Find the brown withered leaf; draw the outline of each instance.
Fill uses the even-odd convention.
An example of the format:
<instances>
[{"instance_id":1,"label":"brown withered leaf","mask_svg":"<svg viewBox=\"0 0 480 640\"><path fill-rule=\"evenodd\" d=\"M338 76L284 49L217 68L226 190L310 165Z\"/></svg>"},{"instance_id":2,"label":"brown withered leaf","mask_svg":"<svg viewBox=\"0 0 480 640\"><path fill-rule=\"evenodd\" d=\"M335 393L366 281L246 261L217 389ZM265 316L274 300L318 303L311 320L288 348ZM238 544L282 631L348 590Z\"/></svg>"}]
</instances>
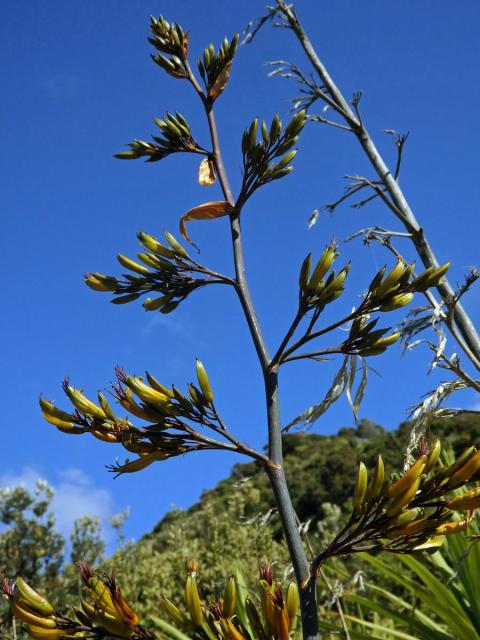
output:
<instances>
[{"instance_id":1,"label":"brown withered leaf","mask_svg":"<svg viewBox=\"0 0 480 640\"><path fill-rule=\"evenodd\" d=\"M210 158L206 157L201 162L199 168L198 179L200 186L209 186L215 183L216 179L214 164Z\"/></svg>"},{"instance_id":2,"label":"brown withered leaf","mask_svg":"<svg viewBox=\"0 0 480 640\"><path fill-rule=\"evenodd\" d=\"M186 222L193 220L209 220L228 215L233 211L232 205L226 201L216 201L212 202L208 202L193 208L186 212L180 219L179 226L180 231L184 239L191 244L193 244L186 230Z\"/></svg>"},{"instance_id":3,"label":"brown withered leaf","mask_svg":"<svg viewBox=\"0 0 480 640\"><path fill-rule=\"evenodd\" d=\"M189 40L189 33L184 31L182 41L182 46L183 56L185 60L188 58Z\"/></svg>"},{"instance_id":4,"label":"brown withered leaf","mask_svg":"<svg viewBox=\"0 0 480 640\"><path fill-rule=\"evenodd\" d=\"M208 90L208 96L214 100L223 92L229 79L232 63L230 60L225 66L219 74L212 85Z\"/></svg>"}]
</instances>

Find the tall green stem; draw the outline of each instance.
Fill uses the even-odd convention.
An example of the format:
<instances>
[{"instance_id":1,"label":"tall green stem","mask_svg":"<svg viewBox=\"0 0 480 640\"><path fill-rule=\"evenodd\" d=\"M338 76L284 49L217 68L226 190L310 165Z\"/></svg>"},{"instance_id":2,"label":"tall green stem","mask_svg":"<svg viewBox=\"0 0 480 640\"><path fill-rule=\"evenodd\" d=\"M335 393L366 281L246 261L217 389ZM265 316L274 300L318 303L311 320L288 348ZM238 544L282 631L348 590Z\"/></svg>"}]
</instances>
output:
<instances>
[{"instance_id":1,"label":"tall green stem","mask_svg":"<svg viewBox=\"0 0 480 640\"><path fill-rule=\"evenodd\" d=\"M309 579L309 565L299 532L297 519L291 499L284 471L278 385L278 367L272 364L272 360L265 342L250 294L245 271L240 219L240 211L234 210L230 217L231 234L236 274L236 290L246 318L263 373L267 405L269 453L270 462L266 466L268 475L276 502L300 593L303 636L305 640L315 640L319 637L318 626L315 581L310 580L305 588L301 585ZM203 99L205 106L210 129L215 165L225 199L234 207L235 203L223 162L213 108Z\"/></svg>"}]
</instances>

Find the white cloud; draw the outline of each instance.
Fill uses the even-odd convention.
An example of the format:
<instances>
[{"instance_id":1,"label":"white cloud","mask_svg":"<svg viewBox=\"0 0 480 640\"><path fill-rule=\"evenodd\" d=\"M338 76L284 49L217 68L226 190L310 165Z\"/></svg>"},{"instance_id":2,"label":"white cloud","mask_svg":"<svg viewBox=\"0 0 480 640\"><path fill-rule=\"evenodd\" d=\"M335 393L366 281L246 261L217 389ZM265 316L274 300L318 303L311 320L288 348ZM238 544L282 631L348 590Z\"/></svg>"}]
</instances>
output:
<instances>
[{"instance_id":1,"label":"white cloud","mask_svg":"<svg viewBox=\"0 0 480 640\"><path fill-rule=\"evenodd\" d=\"M77 95L81 88L82 82L80 76L72 74L62 73L58 73L40 78L38 81L39 87L53 98L60 98L71 97Z\"/></svg>"},{"instance_id":2,"label":"white cloud","mask_svg":"<svg viewBox=\"0 0 480 640\"><path fill-rule=\"evenodd\" d=\"M18 486L22 486L31 491L35 488L36 484L39 479L46 479L41 476L33 469L29 467L25 467L18 475L10 472L6 472L0 476L0 488L6 488Z\"/></svg>"},{"instance_id":3,"label":"white cloud","mask_svg":"<svg viewBox=\"0 0 480 640\"><path fill-rule=\"evenodd\" d=\"M71 531L74 521L78 518L87 515L99 516L104 529L108 519L114 512L113 500L111 495L106 489L95 487L91 479L80 470L71 468L59 473L61 481L53 486L55 493L52 504L57 520L58 529L62 532Z\"/></svg>"},{"instance_id":4,"label":"white cloud","mask_svg":"<svg viewBox=\"0 0 480 640\"><path fill-rule=\"evenodd\" d=\"M179 316L179 314L163 315L158 313L149 313L141 331L144 338L148 338L159 329L165 330L175 337L179 337L191 344L198 345L199 341L193 330L193 325L184 317Z\"/></svg>"},{"instance_id":5,"label":"white cloud","mask_svg":"<svg viewBox=\"0 0 480 640\"><path fill-rule=\"evenodd\" d=\"M76 519L85 515L97 516L101 519L103 536L108 542L111 535L111 530L108 524L108 519L115 511L114 502L110 492L103 488L96 487L91 478L80 469L76 468L68 468L58 472L58 480L54 481L44 477L31 467L26 467L18 474L10 472L0 475L0 488L22 486L31 491L34 490L39 479L46 480L55 493L52 503L52 509L56 517L56 528L67 540L73 528L73 524Z\"/></svg>"}]
</instances>

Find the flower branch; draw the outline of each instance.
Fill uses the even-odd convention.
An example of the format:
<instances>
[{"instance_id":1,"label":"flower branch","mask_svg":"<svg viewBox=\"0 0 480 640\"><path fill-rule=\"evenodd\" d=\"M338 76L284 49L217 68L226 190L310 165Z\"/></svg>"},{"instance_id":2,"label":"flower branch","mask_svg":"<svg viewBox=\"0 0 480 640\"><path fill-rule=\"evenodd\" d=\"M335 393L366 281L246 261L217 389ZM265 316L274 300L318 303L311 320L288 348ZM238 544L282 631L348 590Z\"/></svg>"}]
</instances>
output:
<instances>
[{"instance_id":1,"label":"flower branch","mask_svg":"<svg viewBox=\"0 0 480 640\"><path fill-rule=\"evenodd\" d=\"M137 472L156 462L194 451L209 449L216 449L232 451L246 455L264 463L268 460L266 456L242 443L232 435L220 417L213 403L213 394L208 377L202 363L197 360L196 366L198 385L188 383L188 394L183 394L174 385L170 388L160 383L154 376L147 372L146 379L128 374L122 369L116 368L116 382L112 384L112 394L120 406L133 416L149 424L141 427L136 426L129 417L122 417L115 413L103 392L98 392L98 403L87 398L81 390L72 386L67 378L63 384L63 389L74 408L73 412L63 411L44 398L40 398L40 405L44 418L63 432L73 435L87 433L102 441L122 445L127 451L137 454L138 458L110 466L110 470L117 474ZM221 440L212 438L191 425L197 425L203 430L209 430L220 436Z\"/></svg>"},{"instance_id":2,"label":"flower branch","mask_svg":"<svg viewBox=\"0 0 480 640\"><path fill-rule=\"evenodd\" d=\"M353 509L350 518L342 530L326 548L314 558L311 567L311 576L314 580L318 571L327 558L365 551L384 551L403 554L424 550L435 551L440 547L446 535L450 535L468 528L480 503L480 489L476 486L480 472L480 453L473 446L468 448L455 460L447 465L440 461L441 445L438 439L428 451L418 457L401 476L388 481L384 477L383 460L379 454L373 474L369 480L367 467L361 462L358 469L354 494L352 499ZM462 493L458 491L473 483L473 487Z\"/></svg>"}]
</instances>

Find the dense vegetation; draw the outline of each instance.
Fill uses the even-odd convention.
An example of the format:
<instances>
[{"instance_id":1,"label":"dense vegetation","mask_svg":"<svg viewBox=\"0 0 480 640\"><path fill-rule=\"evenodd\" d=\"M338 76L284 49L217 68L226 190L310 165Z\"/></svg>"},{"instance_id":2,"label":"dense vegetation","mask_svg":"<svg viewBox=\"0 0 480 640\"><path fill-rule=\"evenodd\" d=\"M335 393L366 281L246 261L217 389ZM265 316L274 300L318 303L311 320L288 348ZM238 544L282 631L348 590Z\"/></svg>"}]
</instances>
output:
<instances>
[{"instance_id":1,"label":"dense vegetation","mask_svg":"<svg viewBox=\"0 0 480 640\"><path fill-rule=\"evenodd\" d=\"M361 459L369 466L373 466L377 455L381 450L385 463L386 473L398 472L402 467L405 447L410 433L410 424L404 421L396 431L387 431L380 426L367 420L362 420L357 428L342 428L336 435L326 436L303 432L284 436L285 466L294 501L297 506L297 514L301 522L312 521L314 531L317 522L323 514L323 505L329 502L342 508L351 498L355 481L352 471ZM244 483L249 483L249 490L254 496L243 508L242 516L247 518L266 513L274 507L267 479L259 470L256 463L235 465L229 478L222 481L212 490L205 492L200 501L185 512L177 511L167 514L142 542L155 540L161 547L173 523L181 523L187 528L206 511L221 514L233 495L238 497L238 488ZM472 442L477 442L480 434L480 419L475 413L465 413L451 418L435 420L431 427L432 432L443 440L448 440L457 454Z\"/></svg>"},{"instance_id":2,"label":"dense vegetation","mask_svg":"<svg viewBox=\"0 0 480 640\"><path fill-rule=\"evenodd\" d=\"M161 611L159 585L162 593L178 601L182 600L186 562L194 558L199 564L203 592L208 598L222 589L226 579L236 567L240 568L250 584L254 583L258 560L273 559L280 575L289 571L287 552L280 539L276 515L265 476L255 463L236 465L231 474L213 489L205 492L199 502L186 511L177 510L167 513L150 533L137 542L126 542L107 561L102 558L103 549L95 522L88 518L78 523L72 539L73 547L71 561L77 561L83 555L93 564L117 570L126 595L136 602L138 611L142 616L157 615ZM396 431L388 431L366 419L355 428L341 428L337 435L323 436L305 432L285 436L285 464L299 518L310 538L328 539L328 532L335 530L344 513L348 513L355 479L351 470L360 459L372 466L379 450L384 455L387 474L402 468L403 453L409 434L409 423L403 423ZM67 597L72 603L78 594L78 577L70 562L63 560L63 542L55 531L54 520L48 512L50 494L42 487L36 498L20 489L1 494L0 517L5 526L0 533L0 572L8 576L23 574L36 586L49 592L52 597ZM431 426L432 432L450 444L456 453L480 438L480 417L473 413L465 413L454 417L435 421ZM347 585L360 567L369 576L376 570L358 559L351 560L341 573ZM332 608L332 602L325 584L321 583L323 605ZM383 581L376 575L376 583ZM401 592L402 586L393 588Z\"/></svg>"}]
</instances>

